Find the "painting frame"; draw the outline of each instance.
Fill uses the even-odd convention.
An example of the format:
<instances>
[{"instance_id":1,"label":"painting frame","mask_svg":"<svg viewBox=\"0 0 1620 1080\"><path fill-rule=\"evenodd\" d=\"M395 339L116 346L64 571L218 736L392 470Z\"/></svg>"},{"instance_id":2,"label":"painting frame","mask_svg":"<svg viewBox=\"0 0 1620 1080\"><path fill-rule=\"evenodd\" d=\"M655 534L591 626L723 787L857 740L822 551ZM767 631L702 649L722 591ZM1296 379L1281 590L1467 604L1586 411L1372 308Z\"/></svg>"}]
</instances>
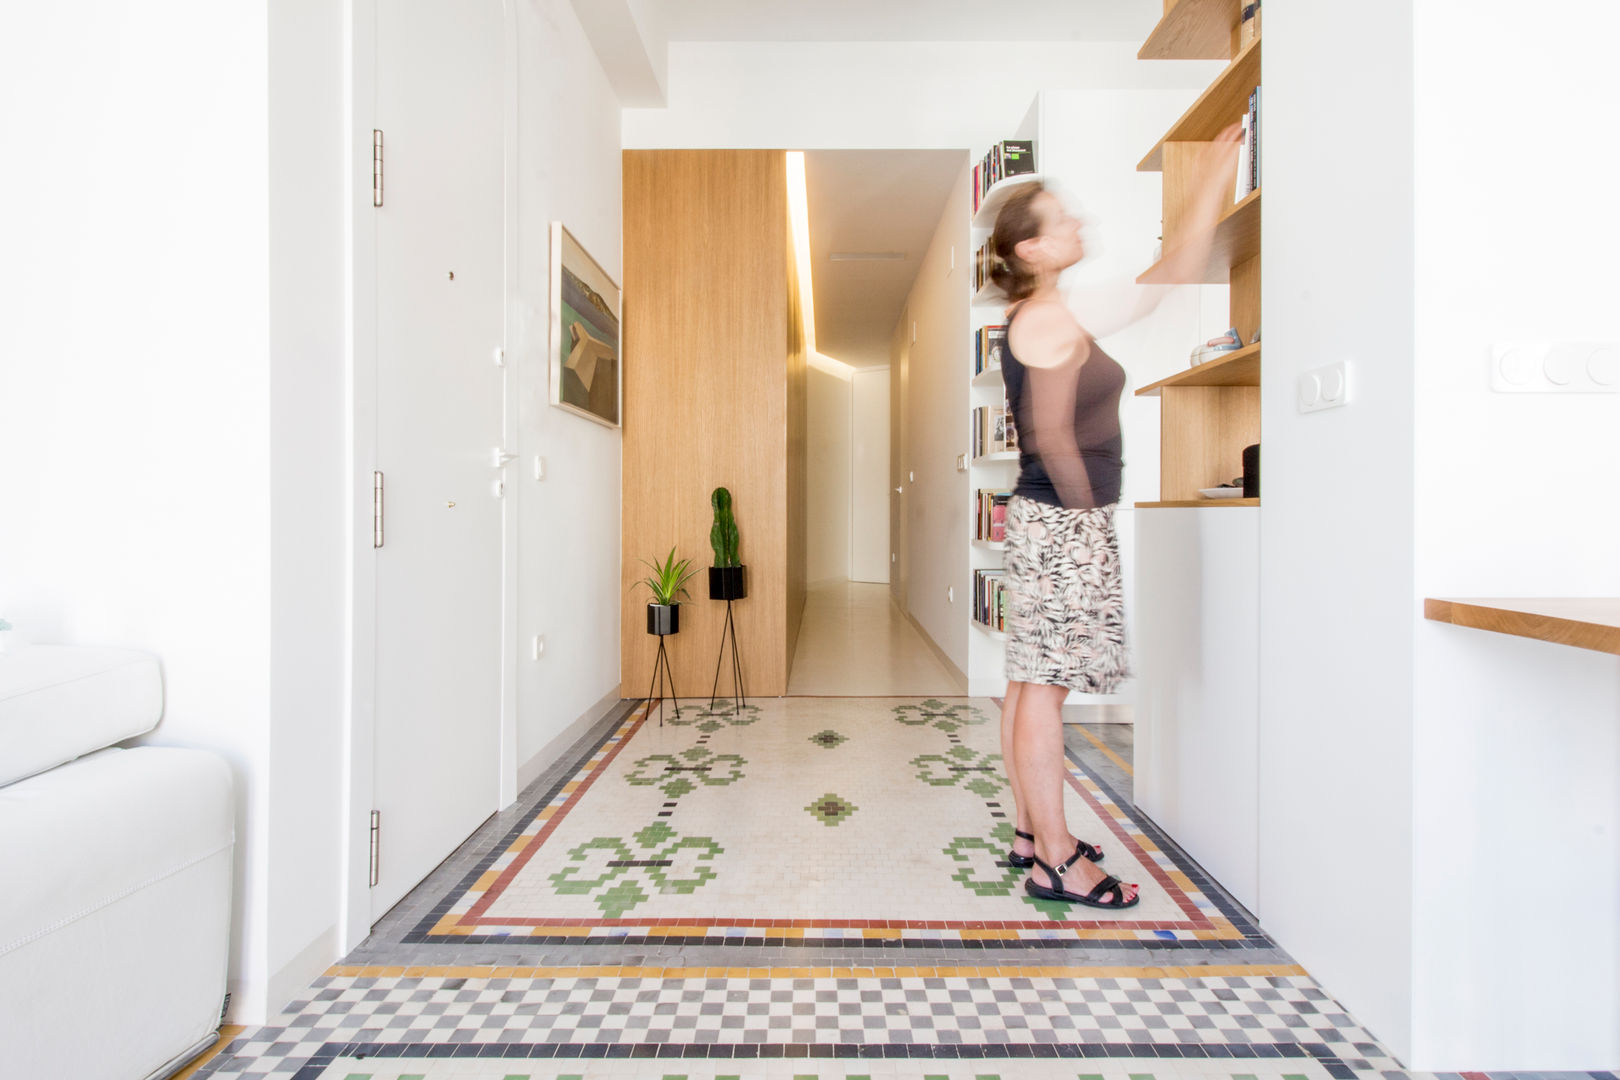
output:
<instances>
[{"instance_id":1,"label":"painting frame","mask_svg":"<svg viewBox=\"0 0 1620 1080\"><path fill-rule=\"evenodd\" d=\"M622 295L620 287L559 220L550 223L549 354L549 404L609 428L622 429L623 377Z\"/></svg>"}]
</instances>

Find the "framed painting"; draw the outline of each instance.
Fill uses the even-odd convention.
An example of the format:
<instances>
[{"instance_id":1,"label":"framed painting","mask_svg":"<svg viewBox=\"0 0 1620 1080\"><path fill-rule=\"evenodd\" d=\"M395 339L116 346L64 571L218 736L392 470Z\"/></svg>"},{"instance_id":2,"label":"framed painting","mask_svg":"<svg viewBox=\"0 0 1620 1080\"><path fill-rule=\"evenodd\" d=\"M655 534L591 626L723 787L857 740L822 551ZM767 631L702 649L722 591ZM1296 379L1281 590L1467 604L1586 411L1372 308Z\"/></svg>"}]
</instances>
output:
<instances>
[{"instance_id":1,"label":"framed painting","mask_svg":"<svg viewBox=\"0 0 1620 1080\"><path fill-rule=\"evenodd\" d=\"M550 404L611 427L620 426L622 378L619 287L559 221L550 226Z\"/></svg>"}]
</instances>

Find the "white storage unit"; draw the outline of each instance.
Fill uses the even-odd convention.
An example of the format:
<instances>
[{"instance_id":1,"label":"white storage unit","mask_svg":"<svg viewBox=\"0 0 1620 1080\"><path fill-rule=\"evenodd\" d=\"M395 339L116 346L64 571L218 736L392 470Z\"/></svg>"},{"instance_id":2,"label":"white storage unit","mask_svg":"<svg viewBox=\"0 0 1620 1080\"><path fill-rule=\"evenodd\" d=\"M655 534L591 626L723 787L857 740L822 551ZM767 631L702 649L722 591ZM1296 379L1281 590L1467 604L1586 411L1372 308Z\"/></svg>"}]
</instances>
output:
<instances>
[{"instance_id":1,"label":"white storage unit","mask_svg":"<svg viewBox=\"0 0 1620 1080\"><path fill-rule=\"evenodd\" d=\"M1135 512L1138 565L1152 569L1137 582L1138 700L1136 708L1134 802L1243 905L1258 915L1258 765L1259 507L1227 509L1141 508Z\"/></svg>"}]
</instances>

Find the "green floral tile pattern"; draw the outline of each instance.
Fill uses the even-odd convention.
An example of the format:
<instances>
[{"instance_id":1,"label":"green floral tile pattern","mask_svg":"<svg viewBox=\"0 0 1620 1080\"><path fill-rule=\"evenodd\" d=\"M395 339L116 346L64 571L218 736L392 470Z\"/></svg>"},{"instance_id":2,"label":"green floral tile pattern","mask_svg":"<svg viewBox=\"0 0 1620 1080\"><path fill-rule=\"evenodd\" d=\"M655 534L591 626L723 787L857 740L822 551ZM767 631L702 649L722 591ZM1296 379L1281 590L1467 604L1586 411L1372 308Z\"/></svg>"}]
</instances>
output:
<instances>
[{"instance_id":1,"label":"green floral tile pattern","mask_svg":"<svg viewBox=\"0 0 1620 1080\"><path fill-rule=\"evenodd\" d=\"M835 826L846 820L859 809L856 805L833 793L828 793L819 797L803 808L823 824L830 827Z\"/></svg>"},{"instance_id":2,"label":"green floral tile pattern","mask_svg":"<svg viewBox=\"0 0 1620 1080\"><path fill-rule=\"evenodd\" d=\"M719 876L711 864L724 848L708 837L680 837L670 826L656 822L633 834L635 848L618 838L598 837L577 846L569 852L570 864L549 877L559 895L588 895L606 917L617 918L646 901L653 892L688 895Z\"/></svg>"},{"instance_id":3,"label":"green floral tile pattern","mask_svg":"<svg viewBox=\"0 0 1620 1080\"><path fill-rule=\"evenodd\" d=\"M894 707L893 711L895 719L904 724L912 726L929 725L948 734L955 733L964 727L981 725L987 722L987 717L971 704L963 702L948 704L935 699L929 699L917 704L907 704Z\"/></svg>"},{"instance_id":4,"label":"green floral tile pattern","mask_svg":"<svg viewBox=\"0 0 1620 1080\"><path fill-rule=\"evenodd\" d=\"M809 738L810 742L825 749L834 749L849 739L845 736L835 731L828 729L817 733Z\"/></svg>"}]
</instances>

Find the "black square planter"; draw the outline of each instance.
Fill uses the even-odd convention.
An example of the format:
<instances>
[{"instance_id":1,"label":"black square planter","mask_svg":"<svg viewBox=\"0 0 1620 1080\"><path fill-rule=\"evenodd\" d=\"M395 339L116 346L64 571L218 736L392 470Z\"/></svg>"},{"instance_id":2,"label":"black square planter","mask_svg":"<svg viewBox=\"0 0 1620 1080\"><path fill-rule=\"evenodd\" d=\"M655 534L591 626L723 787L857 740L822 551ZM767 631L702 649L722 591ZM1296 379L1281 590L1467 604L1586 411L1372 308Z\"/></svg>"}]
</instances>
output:
<instances>
[{"instance_id":1,"label":"black square planter","mask_svg":"<svg viewBox=\"0 0 1620 1080\"><path fill-rule=\"evenodd\" d=\"M663 605L648 603L647 608L647 633L662 636L671 635L679 632L679 604Z\"/></svg>"},{"instance_id":2,"label":"black square planter","mask_svg":"<svg viewBox=\"0 0 1620 1080\"><path fill-rule=\"evenodd\" d=\"M746 566L734 567L709 567L709 594L711 599L732 601L746 598Z\"/></svg>"}]
</instances>

